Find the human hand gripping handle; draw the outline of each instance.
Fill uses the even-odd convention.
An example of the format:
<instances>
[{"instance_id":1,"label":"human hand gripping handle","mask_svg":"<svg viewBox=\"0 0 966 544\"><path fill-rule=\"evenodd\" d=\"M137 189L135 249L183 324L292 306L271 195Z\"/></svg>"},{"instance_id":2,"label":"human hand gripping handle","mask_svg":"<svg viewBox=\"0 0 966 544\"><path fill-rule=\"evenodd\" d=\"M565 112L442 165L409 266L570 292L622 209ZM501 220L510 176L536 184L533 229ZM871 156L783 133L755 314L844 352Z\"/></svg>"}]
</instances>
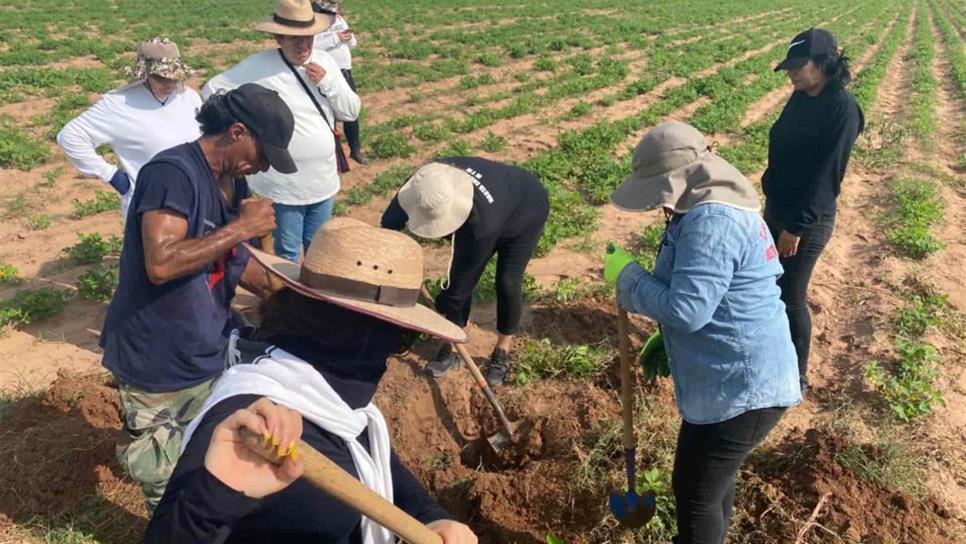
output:
<instances>
[{"instance_id":1,"label":"human hand gripping handle","mask_svg":"<svg viewBox=\"0 0 966 544\"><path fill-rule=\"evenodd\" d=\"M607 247L604 262L604 275L608 283L615 285L621 273L628 264L635 261L634 257L622 248L610 243Z\"/></svg>"},{"instance_id":2,"label":"human hand gripping handle","mask_svg":"<svg viewBox=\"0 0 966 544\"><path fill-rule=\"evenodd\" d=\"M239 207L239 214L238 221L242 223L248 231L245 239L261 238L273 232L276 228L274 208L270 199L254 197L242 200Z\"/></svg>"}]
</instances>

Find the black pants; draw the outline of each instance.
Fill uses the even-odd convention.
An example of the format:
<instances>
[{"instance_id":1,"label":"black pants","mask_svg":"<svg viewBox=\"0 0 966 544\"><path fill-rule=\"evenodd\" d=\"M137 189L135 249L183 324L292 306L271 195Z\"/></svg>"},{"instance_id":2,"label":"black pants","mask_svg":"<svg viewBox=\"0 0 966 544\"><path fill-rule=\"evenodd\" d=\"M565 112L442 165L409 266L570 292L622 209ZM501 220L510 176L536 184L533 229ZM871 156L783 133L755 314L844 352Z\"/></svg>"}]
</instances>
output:
<instances>
[{"instance_id":1,"label":"black pants","mask_svg":"<svg viewBox=\"0 0 966 544\"><path fill-rule=\"evenodd\" d=\"M789 258L779 258L784 272L778 281L790 326L792 341L796 350L801 384L803 391L807 386L807 369L812 332L811 318L807 300L808 287L814 269L819 258L831 237L834 227L834 216L823 218L802 233L796 255ZM792 215L775 208L766 206L765 220L773 237L777 243L780 234Z\"/></svg>"},{"instance_id":2,"label":"black pants","mask_svg":"<svg viewBox=\"0 0 966 544\"><path fill-rule=\"evenodd\" d=\"M343 121L343 128L351 153L355 153L359 151L360 147L360 129L359 120L354 121ZM341 71L351 89L356 93L357 87L352 75L351 69L342 69Z\"/></svg>"},{"instance_id":3,"label":"black pants","mask_svg":"<svg viewBox=\"0 0 966 544\"><path fill-rule=\"evenodd\" d=\"M436 309L450 321L462 327L466 326L470 314L473 292L489 260L496 254L497 329L500 334L513 335L518 331L523 305L523 279L525 270L538 244L549 210L547 205L540 220L512 232L499 233L491 237L476 239L470 233L461 237L462 231L458 232L455 241L455 252L450 277L450 285L437 296L435 303Z\"/></svg>"},{"instance_id":4,"label":"black pants","mask_svg":"<svg viewBox=\"0 0 966 544\"><path fill-rule=\"evenodd\" d=\"M716 424L696 425L683 421L679 433L672 477L672 486L676 502L678 535L672 540L676 544L723 544L729 525L735 493L735 476L749 454L768 434L785 412L787 408L766 408L747 412L728 420Z\"/></svg>"}]
</instances>

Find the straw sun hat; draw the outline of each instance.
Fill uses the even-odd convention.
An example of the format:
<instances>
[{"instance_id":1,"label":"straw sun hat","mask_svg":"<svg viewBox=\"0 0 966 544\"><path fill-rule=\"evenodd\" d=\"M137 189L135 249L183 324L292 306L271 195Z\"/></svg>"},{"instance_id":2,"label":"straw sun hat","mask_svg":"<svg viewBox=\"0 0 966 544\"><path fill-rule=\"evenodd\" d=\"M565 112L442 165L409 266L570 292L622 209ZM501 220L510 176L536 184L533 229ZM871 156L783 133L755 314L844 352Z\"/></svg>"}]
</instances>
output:
<instances>
[{"instance_id":1,"label":"straw sun hat","mask_svg":"<svg viewBox=\"0 0 966 544\"><path fill-rule=\"evenodd\" d=\"M137 58L133 66L129 67L125 70L127 76L133 81L144 81L151 75L155 75L169 79L183 81L195 72L185 64L180 57L180 52L174 41L164 37L156 37L144 41L139 44Z\"/></svg>"},{"instance_id":2,"label":"straw sun hat","mask_svg":"<svg viewBox=\"0 0 966 544\"><path fill-rule=\"evenodd\" d=\"M331 15L323 13L317 13L313 10L311 0L278 0L274 14L266 20L256 25L255 30L278 35L295 36L313 36L330 27L334 19Z\"/></svg>"},{"instance_id":3,"label":"straw sun hat","mask_svg":"<svg viewBox=\"0 0 966 544\"><path fill-rule=\"evenodd\" d=\"M389 322L405 328L429 334L450 342L466 342L466 334L461 328L418 302L423 279L423 259L420 245L404 234L386 229L377 228L349 218L333 218L318 232L308 250L301 266L282 258L251 248L252 256L288 287L305 296L321 300Z\"/></svg>"}]
</instances>

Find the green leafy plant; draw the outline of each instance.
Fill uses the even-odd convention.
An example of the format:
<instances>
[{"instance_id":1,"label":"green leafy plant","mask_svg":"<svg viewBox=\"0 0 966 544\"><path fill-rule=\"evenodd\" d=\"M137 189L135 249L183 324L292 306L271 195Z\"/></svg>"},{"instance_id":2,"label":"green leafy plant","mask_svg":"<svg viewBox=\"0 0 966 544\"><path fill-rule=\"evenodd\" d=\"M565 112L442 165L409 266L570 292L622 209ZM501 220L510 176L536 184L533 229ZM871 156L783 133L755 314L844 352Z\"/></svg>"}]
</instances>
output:
<instances>
[{"instance_id":1,"label":"green leafy plant","mask_svg":"<svg viewBox=\"0 0 966 544\"><path fill-rule=\"evenodd\" d=\"M0 167L11 167L21 170L26 171L49 160L51 153L50 149L45 142L32 136L25 130L17 126L13 120L8 118L2 118L0 122Z\"/></svg>"},{"instance_id":2,"label":"green leafy plant","mask_svg":"<svg viewBox=\"0 0 966 544\"><path fill-rule=\"evenodd\" d=\"M106 301L111 299L118 283L118 266L113 266L95 265L89 269L77 279L76 286L81 297L89 300L100 301Z\"/></svg>"},{"instance_id":3,"label":"green leafy plant","mask_svg":"<svg viewBox=\"0 0 966 544\"><path fill-rule=\"evenodd\" d=\"M0 266L0 285L10 286L19 284L23 281L20 277L18 271L14 265L7 263L2 263Z\"/></svg>"},{"instance_id":4,"label":"green leafy plant","mask_svg":"<svg viewBox=\"0 0 966 544\"><path fill-rule=\"evenodd\" d=\"M40 174L44 181L41 185L46 188L50 188L54 187L59 176L65 171L65 167L61 165L46 171Z\"/></svg>"},{"instance_id":5,"label":"green leafy plant","mask_svg":"<svg viewBox=\"0 0 966 544\"><path fill-rule=\"evenodd\" d=\"M491 132L487 132L480 144L480 148L489 153L494 153L504 150L507 144L507 140L505 137L497 135Z\"/></svg>"},{"instance_id":6,"label":"green leafy plant","mask_svg":"<svg viewBox=\"0 0 966 544\"><path fill-rule=\"evenodd\" d=\"M450 141L447 145L438 152L437 156L443 157L462 156L467 156L472 154L472 147L467 141L460 139L455 139Z\"/></svg>"},{"instance_id":7,"label":"green leafy plant","mask_svg":"<svg viewBox=\"0 0 966 544\"><path fill-rule=\"evenodd\" d=\"M22 326L54 316L62 312L72 295L71 290L62 290L50 288L41 288L39 289L18 291L11 300L0 303L0 327L11 326Z\"/></svg>"},{"instance_id":8,"label":"green leafy plant","mask_svg":"<svg viewBox=\"0 0 966 544\"><path fill-rule=\"evenodd\" d=\"M515 382L519 385L525 385L537 379L566 377L577 378L590 378L602 371L614 359L614 352L611 347L603 345L557 345L545 338L538 340L528 340L518 358Z\"/></svg>"},{"instance_id":9,"label":"green leafy plant","mask_svg":"<svg viewBox=\"0 0 966 544\"><path fill-rule=\"evenodd\" d=\"M900 334L909 337L917 338L923 336L929 328L939 324L941 311L948 306L948 298L944 295L927 295L913 294L905 305L898 310L893 322Z\"/></svg>"},{"instance_id":10,"label":"green leafy plant","mask_svg":"<svg viewBox=\"0 0 966 544\"><path fill-rule=\"evenodd\" d=\"M78 264L94 264L99 263L109 254L119 254L123 243L122 239L116 236L112 236L106 239L97 233L86 234L78 233L79 243L69 247L64 250L73 261Z\"/></svg>"},{"instance_id":11,"label":"green leafy plant","mask_svg":"<svg viewBox=\"0 0 966 544\"><path fill-rule=\"evenodd\" d=\"M417 150L409 141L406 135L399 133L388 133L374 138L370 141L369 148L369 154L374 158L385 158L398 157L405 158L410 156Z\"/></svg>"},{"instance_id":12,"label":"green leafy plant","mask_svg":"<svg viewBox=\"0 0 966 544\"><path fill-rule=\"evenodd\" d=\"M420 140L425 142L432 143L438 142L443 140L450 135L450 131L438 124L434 123L427 123L418 125L413 128L413 135Z\"/></svg>"},{"instance_id":13,"label":"green leafy plant","mask_svg":"<svg viewBox=\"0 0 966 544\"><path fill-rule=\"evenodd\" d=\"M935 386L935 381L939 374L939 355L934 347L917 339L910 339L900 336L895 339L895 347L897 354L893 372L889 372L877 361L872 361L867 364L865 370L866 377L874 388L880 393L891 410L900 421L907 422L915 418L929 414L936 405L946 405L941 391Z\"/></svg>"},{"instance_id":14,"label":"green leafy plant","mask_svg":"<svg viewBox=\"0 0 966 544\"><path fill-rule=\"evenodd\" d=\"M887 219L889 226L887 232L890 242L903 254L914 259L921 259L943 248L944 244L932 235L931 227L942 219L945 202L939 194L933 181L901 179L893 183L895 210Z\"/></svg>"},{"instance_id":15,"label":"green leafy plant","mask_svg":"<svg viewBox=\"0 0 966 544\"><path fill-rule=\"evenodd\" d=\"M46 214L38 214L32 216L27 219L27 226L32 230L44 230L50 227L51 223L51 217Z\"/></svg>"},{"instance_id":16,"label":"green leafy plant","mask_svg":"<svg viewBox=\"0 0 966 544\"><path fill-rule=\"evenodd\" d=\"M667 471L655 466L640 473L638 477L637 488L638 494L642 494L649 490L654 491L656 498L656 507L654 515L645 527L651 535L661 535L661 541L668 541L674 534L676 530L676 511L673 493L671 486L671 474Z\"/></svg>"},{"instance_id":17,"label":"green leafy plant","mask_svg":"<svg viewBox=\"0 0 966 544\"><path fill-rule=\"evenodd\" d=\"M647 226L643 230L637 246L632 249L632 253L639 264L646 270L653 270L654 268L665 230L664 223L656 223Z\"/></svg>"},{"instance_id":18,"label":"green leafy plant","mask_svg":"<svg viewBox=\"0 0 966 544\"><path fill-rule=\"evenodd\" d=\"M110 191L96 190L95 195L92 199L83 201L76 199L72 202L74 210L71 217L77 219L91 216L108 211L120 209L120 199L116 192Z\"/></svg>"}]
</instances>

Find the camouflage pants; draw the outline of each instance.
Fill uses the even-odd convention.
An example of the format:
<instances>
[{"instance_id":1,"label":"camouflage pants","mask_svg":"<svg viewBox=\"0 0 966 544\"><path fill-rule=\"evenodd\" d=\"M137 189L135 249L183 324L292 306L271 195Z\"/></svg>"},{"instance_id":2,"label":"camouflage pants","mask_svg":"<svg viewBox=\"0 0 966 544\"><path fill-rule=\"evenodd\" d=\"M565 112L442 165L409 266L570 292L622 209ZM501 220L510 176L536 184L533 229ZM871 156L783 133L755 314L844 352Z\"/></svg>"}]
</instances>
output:
<instances>
[{"instance_id":1,"label":"camouflage pants","mask_svg":"<svg viewBox=\"0 0 966 544\"><path fill-rule=\"evenodd\" d=\"M177 463L181 450L184 431L209 396L213 379L183 390L159 393L145 391L118 381L118 385L124 420L124 432L116 452L118 461L128 474L139 482L146 497L148 510L151 514L159 503L169 479Z\"/></svg>"}]
</instances>

